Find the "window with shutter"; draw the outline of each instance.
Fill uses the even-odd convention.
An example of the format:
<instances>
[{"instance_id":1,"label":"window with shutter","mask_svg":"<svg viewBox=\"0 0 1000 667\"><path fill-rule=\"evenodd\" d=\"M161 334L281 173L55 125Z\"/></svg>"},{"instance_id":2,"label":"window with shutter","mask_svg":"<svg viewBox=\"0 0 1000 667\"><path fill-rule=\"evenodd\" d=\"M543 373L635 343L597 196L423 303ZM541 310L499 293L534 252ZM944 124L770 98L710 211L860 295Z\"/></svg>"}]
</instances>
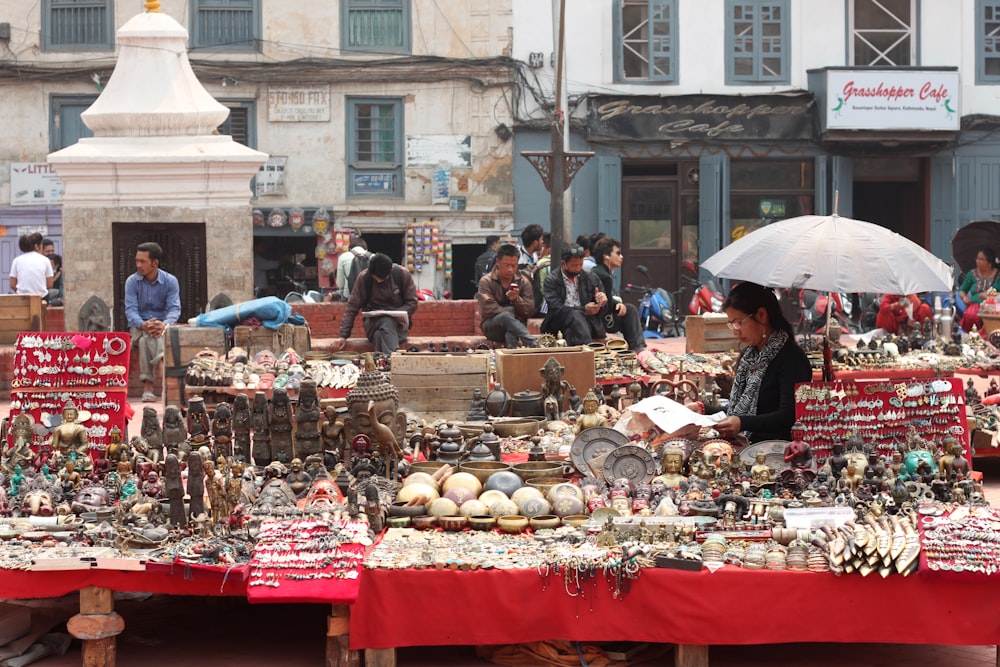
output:
<instances>
[{"instance_id":1,"label":"window with shutter","mask_svg":"<svg viewBox=\"0 0 1000 667\"><path fill-rule=\"evenodd\" d=\"M726 0L726 83L732 85L751 83L790 83L788 50L790 46L788 4L787 0Z\"/></svg>"},{"instance_id":2,"label":"window with shutter","mask_svg":"<svg viewBox=\"0 0 1000 667\"><path fill-rule=\"evenodd\" d=\"M616 73L619 80L632 82L653 81L660 83L677 81L677 0L617 0L615 22L615 50L617 61Z\"/></svg>"},{"instance_id":3,"label":"window with shutter","mask_svg":"<svg viewBox=\"0 0 1000 667\"><path fill-rule=\"evenodd\" d=\"M191 0L190 45L191 49L208 48L224 51L259 51L261 39L261 21L260 0Z\"/></svg>"},{"instance_id":4,"label":"window with shutter","mask_svg":"<svg viewBox=\"0 0 1000 667\"><path fill-rule=\"evenodd\" d=\"M409 53L411 48L411 0L344 0L341 4L341 48L345 51L362 51L374 53Z\"/></svg>"},{"instance_id":5,"label":"window with shutter","mask_svg":"<svg viewBox=\"0 0 1000 667\"><path fill-rule=\"evenodd\" d=\"M113 0L42 0L41 9L42 49L46 51L101 51L112 50L114 45L114 9Z\"/></svg>"}]
</instances>

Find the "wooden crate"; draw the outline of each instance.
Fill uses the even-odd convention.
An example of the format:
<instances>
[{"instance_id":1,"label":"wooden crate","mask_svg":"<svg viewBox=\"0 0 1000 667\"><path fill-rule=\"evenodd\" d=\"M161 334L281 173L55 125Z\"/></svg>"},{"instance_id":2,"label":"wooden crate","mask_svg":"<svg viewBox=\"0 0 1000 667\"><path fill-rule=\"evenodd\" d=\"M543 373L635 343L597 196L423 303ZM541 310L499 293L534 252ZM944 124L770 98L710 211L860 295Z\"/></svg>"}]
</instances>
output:
<instances>
[{"instance_id":1,"label":"wooden crate","mask_svg":"<svg viewBox=\"0 0 1000 667\"><path fill-rule=\"evenodd\" d=\"M712 314L697 316L686 316L686 353L697 353L724 352L738 349L740 339L727 327L727 316L723 314Z\"/></svg>"},{"instance_id":2,"label":"wooden crate","mask_svg":"<svg viewBox=\"0 0 1000 667\"><path fill-rule=\"evenodd\" d=\"M587 347L578 346L563 348L527 348L511 350L501 349L496 350L497 381L511 396L524 390L541 391L543 380L540 371L550 357L555 357L557 361L565 367L564 379L574 387L581 398L596 385L595 366L595 352Z\"/></svg>"},{"instance_id":3,"label":"wooden crate","mask_svg":"<svg viewBox=\"0 0 1000 667\"><path fill-rule=\"evenodd\" d=\"M14 294L0 295L0 344L14 344L20 332L39 332L44 330L45 314L45 306L40 295Z\"/></svg>"},{"instance_id":4,"label":"wooden crate","mask_svg":"<svg viewBox=\"0 0 1000 667\"><path fill-rule=\"evenodd\" d=\"M455 354L438 354L395 352L391 358L391 380L399 392L400 406L418 413L429 419L464 420L470 410L473 391L478 388L486 395L489 390L489 371L490 361L488 353Z\"/></svg>"},{"instance_id":5,"label":"wooden crate","mask_svg":"<svg viewBox=\"0 0 1000 667\"><path fill-rule=\"evenodd\" d=\"M236 326L234 330L234 346L246 349L250 357L263 350L269 350L277 356L290 347L301 355L311 350L309 331L308 326L284 324L279 326L278 331L263 327Z\"/></svg>"},{"instance_id":6,"label":"wooden crate","mask_svg":"<svg viewBox=\"0 0 1000 667\"><path fill-rule=\"evenodd\" d=\"M181 369L186 370L189 363L194 356L204 350L209 350L223 357L228 349L225 330L220 327L194 327L181 325L169 327L164 337L163 392L165 404L184 404L187 397L182 395L180 384ZM175 335L177 343L175 350L174 343Z\"/></svg>"}]
</instances>

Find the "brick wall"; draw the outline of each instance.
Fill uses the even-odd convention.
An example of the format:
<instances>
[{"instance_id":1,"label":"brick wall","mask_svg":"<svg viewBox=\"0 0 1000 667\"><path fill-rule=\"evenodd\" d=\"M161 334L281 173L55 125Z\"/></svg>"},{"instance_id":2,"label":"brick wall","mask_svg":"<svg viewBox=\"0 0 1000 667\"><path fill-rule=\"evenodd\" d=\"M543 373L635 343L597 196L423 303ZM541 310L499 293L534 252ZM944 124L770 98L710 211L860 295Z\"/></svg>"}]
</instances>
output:
<instances>
[{"instance_id":1,"label":"brick wall","mask_svg":"<svg viewBox=\"0 0 1000 667\"><path fill-rule=\"evenodd\" d=\"M413 326L410 332L410 336L480 336L478 306L476 300L441 300L420 302L413 319ZM321 304L293 304L293 310L305 318L310 328L310 334L313 339L334 338L338 336L340 326L347 303L323 303ZM357 317L350 337L363 338L362 318Z\"/></svg>"}]
</instances>

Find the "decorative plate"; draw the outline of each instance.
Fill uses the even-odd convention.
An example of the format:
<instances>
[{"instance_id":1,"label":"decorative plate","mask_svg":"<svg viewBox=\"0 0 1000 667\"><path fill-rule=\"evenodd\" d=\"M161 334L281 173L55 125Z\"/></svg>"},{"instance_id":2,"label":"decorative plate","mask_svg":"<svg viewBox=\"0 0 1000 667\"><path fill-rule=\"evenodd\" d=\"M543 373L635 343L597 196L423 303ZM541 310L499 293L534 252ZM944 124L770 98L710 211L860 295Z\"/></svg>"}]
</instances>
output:
<instances>
[{"instance_id":1,"label":"decorative plate","mask_svg":"<svg viewBox=\"0 0 1000 667\"><path fill-rule=\"evenodd\" d=\"M609 427L593 427L582 431L575 439L570 449L570 460L578 471L585 476L590 475L596 475L597 471L591 470L589 464L592 460L628 443L628 437L621 433Z\"/></svg>"},{"instance_id":2,"label":"decorative plate","mask_svg":"<svg viewBox=\"0 0 1000 667\"><path fill-rule=\"evenodd\" d=\"M649 484L657 474L657 468L651 453L645 447L638 445L623 445L608 453L603 463L603 474L606 481L611 481L621 478L625 478L631 481L634 486L640 484Z\"/></svg>"},{"instance_id":3,"label":"decorative plate","mask_svg":"<svg viewBox=\"0 0 1000 667\"><path fill-rule=\"evenodd\" d=\"M776 474L789 467L784 460L784 451L790 441L782 440L765 440L753 444L740 451L738 455L741 463L745 466L753 466L756 462L756 455L763 452L766 456L765 463L773 469Z\"/></svg>"}]
</instances>

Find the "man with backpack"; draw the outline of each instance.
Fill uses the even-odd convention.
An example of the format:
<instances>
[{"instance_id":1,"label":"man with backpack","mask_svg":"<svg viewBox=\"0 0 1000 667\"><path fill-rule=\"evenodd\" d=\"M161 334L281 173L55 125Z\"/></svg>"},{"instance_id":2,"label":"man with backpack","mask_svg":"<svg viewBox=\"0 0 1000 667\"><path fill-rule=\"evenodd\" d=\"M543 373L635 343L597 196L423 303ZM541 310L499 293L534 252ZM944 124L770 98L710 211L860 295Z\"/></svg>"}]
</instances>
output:
<instances>
[{"instance_id":1,"label":"man with backpack","mask_svg":"<svg viewBox=\"0 0 1000 667\"><path fill-rule=\"evenodd\" d=\"M372 254L368 251L366 241L360 237L350 239L350 250L339 256L335 284L344 299L349 299L356 278L367 268Z\"/></svg>"},{"instance_id":2,"label":"man with backpack","mask_svg":"<svg viewBox=\"0 0 1000 667\"><path fill-rule=\"evenodd\" d=\"M391 258L381 253L375 253L369 260L367 269L361 272L354 283L340 327L339 337L333 340L332 351L338 351L342 349L353 328L355 320L360 311L363 315L363 325L366 337L373 345L375 352L390 354L395 351L405 342L417 304L415 284L411 275L405 268L392 262ZM406 316L380 315L364 315L372 311L402 311Z\"/></svg>"},{"instance_id":3,"label":"man with backpack","mask_svg":"<svg viewBox=\"0 0 1000 667\"><path fill-rule=\"evenodd\" d=\"M533 292L531 282L517 267L519 251L515 245L502 245L497 251L495 266L492 272L482 277L478 285L477 300L480 308L482 319L480 327L487 339L505 343L507 348L514 349L520 341L527 347L538 347L537 338L529 333L526 324L528 317L532 315L535 309Z\"/></svg>"}]
</instances>

